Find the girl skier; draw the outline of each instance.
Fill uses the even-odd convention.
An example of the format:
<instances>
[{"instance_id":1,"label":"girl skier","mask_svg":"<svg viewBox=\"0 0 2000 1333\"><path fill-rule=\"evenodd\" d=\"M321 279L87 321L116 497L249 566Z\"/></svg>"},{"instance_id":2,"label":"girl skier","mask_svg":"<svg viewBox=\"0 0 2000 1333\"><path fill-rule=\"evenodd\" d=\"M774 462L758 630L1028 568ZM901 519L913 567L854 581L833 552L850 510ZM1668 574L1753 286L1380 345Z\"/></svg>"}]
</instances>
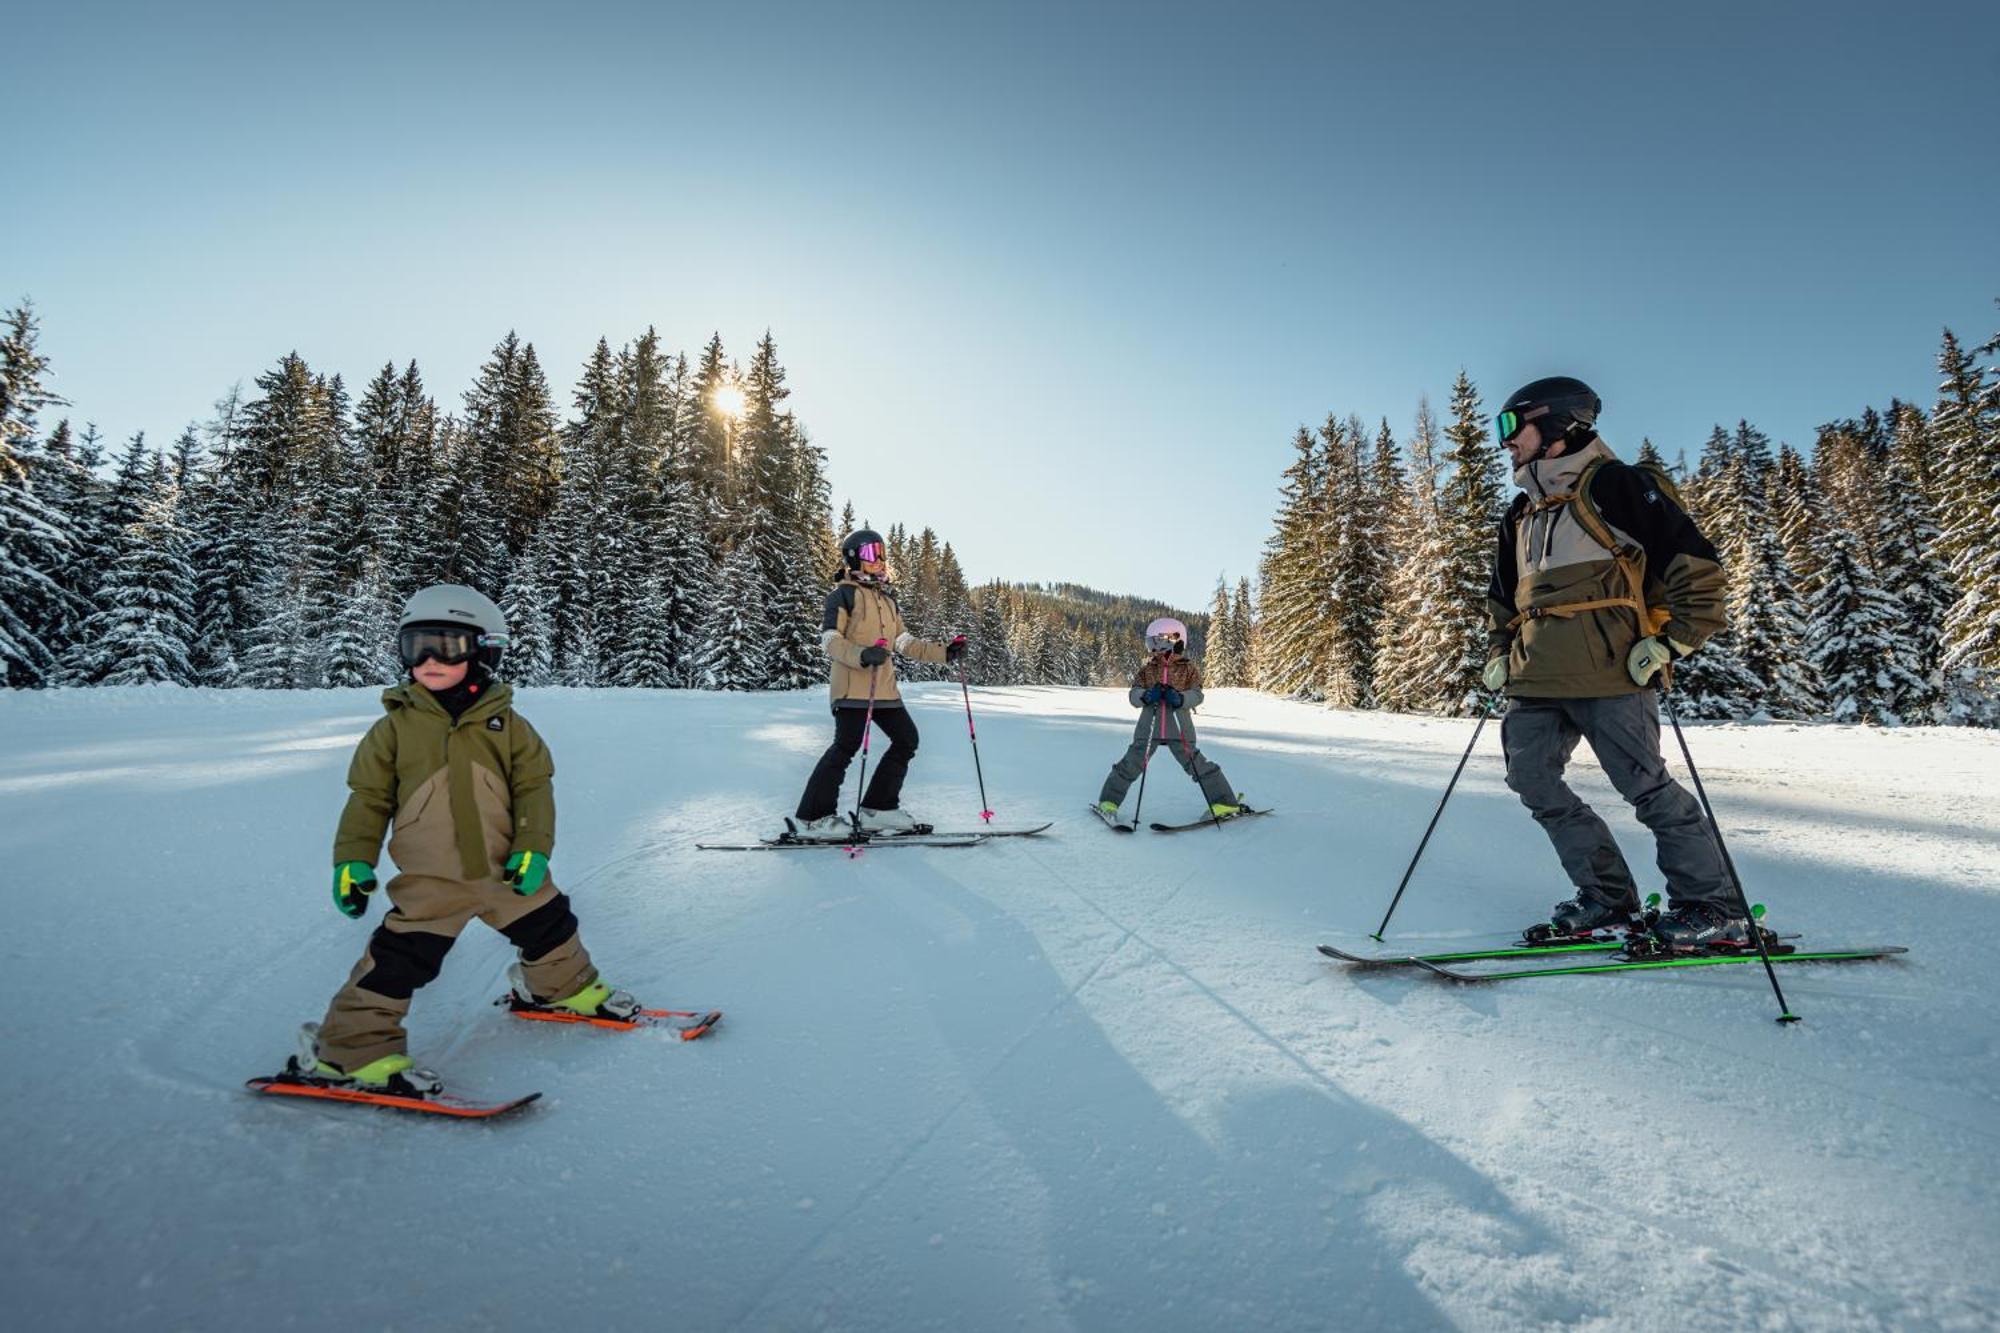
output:
<instances>
[{"instance_id":1,"label":"girl skier","mask_svg":"<svg viewBox=\"0 0 2000 1333\"><path fill-rule=\"evenodd\" d=\"M913 831L918 825L900 806L900 791L910 762L919 745L918 732L899 695L892 653L931 663L956 663L967 649L963 635L943 646L916 638L906 630L888 576L885 544L880 534L864 528L849 534L841 543L842 570L825 604L821 642L831 662L830 689L836 736L815 767L788 828L792 837L819 840L851 837L856 833ZM850 762L861 745L871 709L873 721L891 743L869 780L853 825L838 812L841 785Z\"/></svg>"},{"instance_id":2,"label":"girl skier","mask_svg":"<svg viewBox=\"0 0 2000 1333\"><path fill-rule=\"evenodd\" d=\"M1107 820L1115 821L1124 796L1141 774L1155 745L1164 744L1201 788L1210 814L1219 820L1243 813L1244 806L1220 769L1197 749L1192 713L1203 701L1201 669L1186 657L1188 633L1184 623L1173 617L1160 617L1149 623L1144 634L1149 656L1135 676L1128 696L1133 706L1141 709L1132 744L1110 771L1103 784L1097 808Z\"/></svg>"}]
</instances>

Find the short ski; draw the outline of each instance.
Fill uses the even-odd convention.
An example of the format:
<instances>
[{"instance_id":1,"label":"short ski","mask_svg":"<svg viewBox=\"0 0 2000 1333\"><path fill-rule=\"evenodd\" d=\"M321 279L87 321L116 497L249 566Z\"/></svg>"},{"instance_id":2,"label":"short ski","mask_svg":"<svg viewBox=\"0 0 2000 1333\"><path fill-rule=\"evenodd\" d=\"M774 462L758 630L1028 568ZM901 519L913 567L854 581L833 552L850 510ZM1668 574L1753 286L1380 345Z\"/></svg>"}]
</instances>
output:
<instances>
[{"instance_id":1,"label":"short ski","mask_svg":"<svg viewBox=\"0 0 2000 1333\"><path fill-rule=\"evenodd\" d=\"M1419 967L1458 982L1487 982L1539 976L1621 972L1761 962L1760 954L1753 949L1745 952L1679 955L1652 959L1613 958L1606 961L1552 967L1512 969L1482 973L1459 971L1425 959L1414 960ZM1905 946L1868 946L1855 948L1789 951L1772 949L1768 957L1772 964L1818 962L1864 961L1885 958L1909 952Z\"/></svg>"},{"instance_id":2,"label":"short ski","mask_svg":"<svg viewBox=\"0 0 2000 1333\"><path fill-rule=\"evenodd\" d=\"M524 1006L512 992L495 1000L495 1005L507 1007L512 1016L527 1020L571 1024L584 1024L606 1029L626 1031L644 1028L662 1028L672 1031L683 1041L696 1040L708 1034L723 1017L722 1011L642 1009L634 1020L621 1020L609 1017L581 1015L566 1011Z\"/></svg>"},{"instance_id":3,"label":"short ski","mask_svg":"<svg viewBox=\"0 0 2000 1333\"><path fill-rule=\"evenodd\" d=\"M1488 948L1424 954L1363 955L1350 953L1326 944L1317 945L1319 953L1341 962L1359 966L1405 966L1426 963L1450 963L1476 960L1530 958L1589 953L1611 953L1623 948L1626 942L1622 938L1611 940L1593 940L1581 939L1559 944L1535 945L1520 944Z\"/></svg>"},{"instance_id":4,"label":"short ski","mask_svg":"<svg viewBox=\"0 0 2000 1333\"><path fill-rule=\"evenodd\" d=\"M1128 824L1121 822L1095 805L1087 807L1109 828L1115 832L1132 834L1136 829L1136 822Z\"/></svg>"},{"instance_id":5,"label":"short ski","mask_svg":"<svg viewBox=\"0 0 2000 1333\"><path fill-rule=\"evenodd\" d=\"M863 850L912 847L957 848L978 846L984 840L977 836L944 837L912 835L892 838L852 839L845 841L787 839L783 838L765 839L753 843L733 844L696 844L696 849L742 852L768 851L839 850L857 853Z\"/></svg>"},{"instance_id":6,"label":"short ski","mask_svg":"<svg viewBox=\"0 0 2000 1333\"><path fill-rule=\"evenodd\" d=\"M1246 807L1236 814L1219 817L1211 815L1192 822L1177 824L1152 823L1148 826L1155 832L1168 833L1191 830L1218 824L1232 822L1239 819L1273 813L1270 809L1251 809Z\"/></svg>"},{"instance_id":7,"label":"short ski","mask_svg":"<svg viewBox=\"0 0 2000 1333\"><path fill-rule=\"evenodd\" d=\"M542 1094L537 1092L499 1103L480 1103L447 1094L438 1094L428 1098L369 1092L361 1089L315 1083L292 1075L280 1075L250 1079L245 1086L257 1093L306 1098L465 1119L491 1119L520 1109L539 1099Z\"/></svg>"}]
</instances>

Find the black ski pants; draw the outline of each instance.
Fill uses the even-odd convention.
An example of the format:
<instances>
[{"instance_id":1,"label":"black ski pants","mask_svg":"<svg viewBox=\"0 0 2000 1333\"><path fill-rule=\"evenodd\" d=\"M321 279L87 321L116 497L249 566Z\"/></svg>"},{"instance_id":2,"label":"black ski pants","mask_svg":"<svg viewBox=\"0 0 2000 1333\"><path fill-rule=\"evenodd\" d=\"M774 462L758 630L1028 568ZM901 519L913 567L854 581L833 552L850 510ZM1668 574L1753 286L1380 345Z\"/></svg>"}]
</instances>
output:
<instances>
[{"instance_id":1,"label":"black ski pants","mask_svg":"<svg viewBox=\"0 0 2000 1333\"><path fill-rule=\"evenodd\" d=\"M840 807L840 789L851 761L861 746L866 722L865 710L858 708L834 709L836 734L833 742L821 756L807 784L795 814L800 821L818 819L835 813ZM917 727L904 707L876 705L872 720L891 743L874 764L861 804L870 810L898 809L901 789L910 763L920 745Z\"/></svg>"}]
</instances>

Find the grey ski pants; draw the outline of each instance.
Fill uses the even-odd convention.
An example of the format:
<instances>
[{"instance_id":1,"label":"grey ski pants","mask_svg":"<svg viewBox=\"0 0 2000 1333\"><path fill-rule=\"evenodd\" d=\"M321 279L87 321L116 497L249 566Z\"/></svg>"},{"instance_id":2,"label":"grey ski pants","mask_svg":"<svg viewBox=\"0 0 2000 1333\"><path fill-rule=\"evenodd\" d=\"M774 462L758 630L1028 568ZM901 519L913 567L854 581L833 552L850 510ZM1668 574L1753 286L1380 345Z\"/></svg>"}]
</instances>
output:
<instances>
[{"instance_id":1,"label":"grey ski pants","mask_svg":"<svg viewBox=\"0 0 2000 1333\"><path fill-rule=\"evenodd\" d=\"M1550 836L1566 873L1580 893L1609 904L1636 906L1639 896L1635 880L1607 825L1563 780L1564 770L1580 739L1588 741L1606 775L1655 837L1658 863L1672 904L1702 901L1732 904L1734 896L1698 800L1666 773L1661 751L1658 703L1651 692L1592 699L1516 699L1501 726L1507 783Z\"/></svg>"},{"instance_id":2,"label":"grey ski pants","mask_svg":"<svg viewBox=\"0 0 2000 1333\"><path fill-rule=\"evenodd\" d=\"M1191 711L1185 708L1166 711L1164 750L1171 752L1184 770L1198 783L1207 803L1236 803L1236 794L1220 768L1198 750ZM1161 744L1159 706L1143 707L1130 747L1109 772L1101 788L1099 800L1122 803L1132 784L1138 780L1150 751Z\"/></svg>"}]
</instances>

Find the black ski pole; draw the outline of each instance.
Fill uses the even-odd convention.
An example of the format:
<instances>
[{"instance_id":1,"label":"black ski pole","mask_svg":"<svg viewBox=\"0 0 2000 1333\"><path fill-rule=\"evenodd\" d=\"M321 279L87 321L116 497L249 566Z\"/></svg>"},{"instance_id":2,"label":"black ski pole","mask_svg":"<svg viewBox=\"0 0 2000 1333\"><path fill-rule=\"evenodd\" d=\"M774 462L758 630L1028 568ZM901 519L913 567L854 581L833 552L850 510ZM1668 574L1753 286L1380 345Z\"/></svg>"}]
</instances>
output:
<instances>
[{"instance_id":1,"label":"black ski pole","mask_svg":"<svg viewBox=\"0 0 2000 1333\"><path fill-rule=\"evenodd\" d=\"M965 665L962 654L959 664L962 691L968 722L968 729L979 789L981 809L980 816L983 821L990 824L995 812L989 808L983 782L983 771L981 767L972 710L970 706Z\"/></svg>"},{"instance_id":2,"label":"black ski pole","mask_svg":"<svg viewBox=\"0 0 2000 1333\"><path fill-rule=\"evenodd\" d=\"M1493 702L1489 701L1487 708L1481 713L1473 734L1450 780L1389 905L1381 924L1371 938L1383 943L1383 934L1422 856L1486 722L1494 714Z\"/></svg>"},{"instance_id":3,"label":"black ski pole","mask_svg":"<svg viewBox=\"0 0 2000 1333\"><path fill-rule=\"evenodd\" d=\"M857 800L855 809L850 813L850 823L858 841L865 836L859 825L859 811L865 795L872 725L872 715L880 664L870 667L869 689L862 740L860 777L857 788ZM879 639L875 646L886 647L888 641Z\"/></svg>"},{"instance_id":4,"label":"black ski pole","mask_svg":"<svg viewBox=\"0 0 2000 1333\"><path fill-rule=\"evenodd\" d=\"M1761 925L1753 911L1720 831L1719 826L1679 724L1663 672L1657 682L1657 688L1695 787L1712 835L1755 943L1781 1011L1777 1021L1781 1024L1799 1022L1801 1017L1790 1012L1768 953Z\"/></svg>"}]
</instances>

